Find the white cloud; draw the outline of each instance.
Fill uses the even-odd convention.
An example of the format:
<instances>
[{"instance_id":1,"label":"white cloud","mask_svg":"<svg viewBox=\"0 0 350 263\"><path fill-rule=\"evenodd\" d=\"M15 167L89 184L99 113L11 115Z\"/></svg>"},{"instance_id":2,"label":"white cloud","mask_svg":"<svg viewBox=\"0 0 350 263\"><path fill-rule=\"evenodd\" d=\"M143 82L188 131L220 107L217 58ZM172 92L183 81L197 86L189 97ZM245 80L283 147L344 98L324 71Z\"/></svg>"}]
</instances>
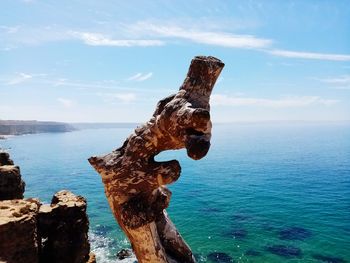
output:
<instances>
[{"instance_id":1,"label":"white cloud","mask_svg":"<svg viewBox=\"0 0 350 263\"><path fill-rule=\"evenodd\" d=\"M59 86L74 87L81 89L92 88L107 88L100 84L90 83L88 83L72 81L69 80L64 78L58 78L60 79L53 80L49 80L45 83L55 86Z\"/></svg>"},{"instance_id":2,"label":"white cloud","mask_svg":"<svg viewBox=\"0 0 350 263\"><path fill-rule=\"evenodd\" d=\"M6 26L2 25L1 27L0 25L0 30L3 31L4 31L4 33L12 34L17 33L20 28L20 26Z\"/></svg>"},{"instance_id":3,"label":"white cloud","mask_svg":"<svg viewBox=\"0 0 350 263\"><path fill-rule=\"evenodd\" d=\"M138 73L132 76L127 79L129 81L140 81L138 82L144 81L152 77L153 73L151 72L147 73Z\"/></svg>"},{"instance_id":4,"label":"white cloud","mask_svg":"<svg viewBox=\"0 0 350 263\"><path fill-rule=\"evenodd\" d=\"M63 107L67 108L71 108L74 104L74 102L72 100L64 98L57 98L57 100Z\"/></svg>"},{"instance_id":5,"label":"white cloud","mask_svg":"<svg viewBox=\"0 0 350 263\"><path fill-rule=\"evenodd\" d=\"M73 39L73 37L67 29L60 27L56 25L41 26L37 27L22 25L17 25L13 26L0 26L1 42L2 48L10 47L10 48L14 47L39 45L44 43L61 41Z\"/></svg>"},{"instance_id":6,"label":"white cloud","mask_svg":"<svg viewBox=\"0 0 350 263\"><path fill-rule=\"evenodd\" d=\"M17 48L17 46L7 46L3 47L0 47L0 51L8 52L9 51L13 50Z\"/></svg>"},{"instance_id":7,"label":"white cloud","mask_svg":"<svg viewBox=\"0 0 350 263\"><path fill-rule=\"evenodd\" d=\"M319 79L320 81L331 84L338 85L350 85L350 75L345 75L343 76L335 77L331 78Z\"/></svg>"},{"instance_id":8,"label":"white cloud","mask_svg":"<svg viewBox=\"0 0 350 263\"><path fill-rule=\"evenodd\" d=\"M337 100L329 99L324 99L318 96L295 96L285 97L278 99L254 98L229 96L221 94L212 94L210 102L213 106L255 106L264 107L279 108L298 107L302 107L319 104L320 105L330 106L338 102Z\"/></svg>"},{"instance_id":9,"label":"white cloud","mask_svg":"<svg viewBox=\"0 0 350 263\"><path fill-rule=\"evenodd\" d=\"M78 81L74 80L70 80L65 78L58 78L56 79L49 79L38 82L38 84L51 85L54 87L71 87L76 88L80 90L93 89L102 89L106 90L121 89L126 89L126 87L122 87L118 86L118 82L114 80L104 80L92 82L91 81L87 82Z\"/></svg>"},{"instance_id":10,"label":"white cloud","mask_svg":"<svg viewBox=\"0 0 350 263\"><path fill-rule=\"evenodd\" d=\"M136 94L134 93L127 92L125 93L97 93L97 95L102 97L104 98L106 102L112 102L116 100L123 103L128 104L136 100Z\"/></svg>"},{"instance_id":11,"label":"white cloud","mask_svg":"<svg viewBox=\"0 0 350 263\"><path fill-rule=\"evenodd\" d=\"M334 89L343 90L350 90L350 75L343 75L343 76L324 78L314 78L317 80L330 85L330 88Z\"/></svg>"},{"instance_id":12,"label":"white cloud","mask_svg":"<svg viewBox=\"0 0 350 263\"><path fill-rule=\"evenodd\" d=\"M350 61L350 55L344 54L332 54L324 53L304 52L285 50L281 50L275 49L273 50L267 50L268 53L275 56L285 57L292 58L311 59L318 60L342 61Z\"/></svg>"},{"instance_id":13,"label":"white cloud","mask_svg":"<svg viewBox=\"0 0 350 263\"><path fill-rule=\"evenodd\" d=\"M16 85L27 81L33 78L33 75L28 74L24 73L19 73L14 77L12 78L5 84L10 85Z\"/></svg>"},{"instance_id":14,"label":"white cloud","mask_svg":"<svg viewBox=\"0 0 350 263\"><path fill-rule=\"evenodd\" d=\"M87 32L71 32L72 36L74 36L79 39L82 40L85 44L93 46L116 46L123 47L142 46L146 47L147 46L159 46L164 45L164 42L159 40L143 39L113 39L106 36L102 34Z\"/></svg>"},{"instance_id":15,"label":"white cloud","mask_svg":"<svg viewBox=\"0 0 350 263\"><path fill-rule=\"evenodd\" d=\"M175 25L157 25L150 23L145 22L141 22L134 25L129 26L129 30L137 32L141 34L148 34L155 35L158 37L162 37L179 38L189 40L198 43L217 46L236 48L265 48L271 45L272 41L271 39L258 38L252 35L239 35L228 33L222 32L218 32L204 31L196 29L186 29L182 27Z\"/></svg>"},{"instance_id":16,"label":"white cloud","mask_svg":"<svg viewBox=\"0 0 350 263\"><path fill-rule=\"evenodd\" d=\"M143 39L133 38L129 39L128 37L122 38L114 38L99 32L93 33L95 32L74 31L70 29L57 26L57 25L37 27L29 27L21 25L22 26L0 26L0 33L2 37L1 49L14 46L16 47L20 45L37 45L49 42L68 41L77 39L83 42L84 44L92 46L113 46L122 47L141 46L145 47L150 46L159 46L164 45L163 41L155 39ZM111 35L115 34L114 31Z\"/></svg>"},{"instance_id":17,"label":"white cloud","mask_svg":"<svg viewBox=\"0 0 350 263\"><path fill-rule=\"evenodd\" d=\"M6 76L0 76L0 84L5 85L17 85L25 83L31 81L32 83L36 80L45 78L47 75L48 74L40 73L31 74L33 73L27 73L19 72L21 73L16 73Z\"/></svg>"},{"instance_id":18,"label":"white cloud","mask_svg":"<svg viewBox=\"0 0 350 263\"><path fill-rule=\"evenodd\" d=\"M142 73L138 73L132 76L127 79L128 80L130 81L135 80L142 76Z\"/></svg>"},{"instance_id":19,"label":"white cloud","mask_svg":"<svg viewBox=\"0 0 350 263\"><path fill-rule=\"evenodd\" d=\"M199 24L195 22L184 25L177 23L171 23L164 21L154 23L144 21L133 24L119 24L119 27L114 31L103 29L103 31L98 29L94 32L88 32L81 29L71 29L55 25L51 25L39 27L30 27L22 25L7 26L4 25L0 26L0 34L2 38L0 47L0 51L7 51L25 45L37 45L49 42L69 41L78 39L87 45L94 46L135 47L163 46L168 42L187 41L207 45L231 48L237 48L254 49L275 56L291 58L336 61L350 61L350 54L340 54L309 52L296 51L273 48L273 40L252 35L245 35L235 34L224 30L225 26L219 23L214 26L203 27L203 23Z\"/></svg>"}]
</instances>

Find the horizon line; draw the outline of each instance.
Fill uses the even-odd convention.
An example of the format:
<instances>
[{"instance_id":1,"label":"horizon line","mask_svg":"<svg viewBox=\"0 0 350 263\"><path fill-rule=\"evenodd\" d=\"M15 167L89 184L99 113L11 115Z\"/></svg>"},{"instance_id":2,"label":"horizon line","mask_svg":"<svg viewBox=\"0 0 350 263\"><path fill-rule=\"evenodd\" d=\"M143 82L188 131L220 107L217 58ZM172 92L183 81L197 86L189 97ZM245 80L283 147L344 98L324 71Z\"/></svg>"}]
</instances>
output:
<instances>
[{"instance_id":1,"label":"horizon line","mask_svg":"<svg viewBox=\"0 0 350 263\"><path fill-rule=\"evenodd\" d=\"M288 123L286 122L295 123L330 123L349 122L350 124L350 119L338 120L301 120L303 119L297 120L285 120L281 119L283 120L249 120L245 121L241 120L225 121L212 121L213 124L243 124L248 123L246 124L253 123ZM52 122L60 123L73 124L142 124L147 122L149 121L132 121L128 122L122 121L106 121L108 122L102 121L65 121L49 120L27 119L0 119L0 123L2 121L19 121Z\"/></svg>"}]
</instances>

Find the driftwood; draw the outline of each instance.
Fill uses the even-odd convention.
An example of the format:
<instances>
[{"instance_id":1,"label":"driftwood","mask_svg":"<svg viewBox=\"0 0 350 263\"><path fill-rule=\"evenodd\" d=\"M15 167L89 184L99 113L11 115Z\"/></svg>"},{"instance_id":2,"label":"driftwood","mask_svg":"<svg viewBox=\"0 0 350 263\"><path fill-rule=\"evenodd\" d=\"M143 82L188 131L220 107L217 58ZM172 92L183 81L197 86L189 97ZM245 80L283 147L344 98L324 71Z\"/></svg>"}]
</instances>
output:
<instances>
[{"instance_id":1,"label":"driftwood","mask_svg":"<svg viewBox=\"0 0 350 263\"><path fill-rule=\"evenodd\" d=\"M113 213L122 229L126 234L140 263L173 262L196 262L189 247L178 232L165 211L169 204L171 193L165 186L176 181L180 177L181 168L177 160L162 162L155 161L154 157L161 152L166 150L186 148L188 156L193 159L197 160L205 156L210 147L211 129L209 98L214 85L224 65L221 61L213 57L197 56L192 61L186 79L177 93L159 101L156 109L151 119L142 126L135 129L134 133L130 135L121 147L104 156L88 158L91 164L101 176L105 187L105 192Z\"/></svg>"}]
</instances>

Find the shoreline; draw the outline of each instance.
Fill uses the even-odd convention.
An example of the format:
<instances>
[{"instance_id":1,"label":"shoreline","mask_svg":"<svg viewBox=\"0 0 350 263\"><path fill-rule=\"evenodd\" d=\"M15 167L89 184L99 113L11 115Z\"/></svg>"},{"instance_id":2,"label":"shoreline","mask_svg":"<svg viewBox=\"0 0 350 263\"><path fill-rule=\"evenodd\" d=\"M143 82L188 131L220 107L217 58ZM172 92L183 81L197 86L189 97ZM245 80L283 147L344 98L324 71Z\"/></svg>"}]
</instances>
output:
<instances>
[{"instance_id":1,"label":"shoreline","mask_svg":"<svg viewBox=\"0 0 350 263\"><path fill-rule=\"evenodd\" d=\"M19 135L4 135L0 134L0 140L6 140L13 137L17 136Z\"/></svg>"}]
</instances>

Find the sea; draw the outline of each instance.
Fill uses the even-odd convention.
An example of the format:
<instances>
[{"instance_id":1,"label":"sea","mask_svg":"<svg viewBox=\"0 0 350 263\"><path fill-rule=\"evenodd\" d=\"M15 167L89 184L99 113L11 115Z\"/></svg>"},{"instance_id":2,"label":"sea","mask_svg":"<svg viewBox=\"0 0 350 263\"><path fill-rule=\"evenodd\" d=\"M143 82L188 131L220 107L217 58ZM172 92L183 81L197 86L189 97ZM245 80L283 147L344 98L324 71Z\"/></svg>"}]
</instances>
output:
<instances>
[{"instance_id":1,"label":"sea","mask_svg":"<svg viewBox=\"0 0 350 263\"><path fill-rule=\"evenodd\" d=\"M350 262L350 123L323 123L279 122L277 123L258 123L214 124L210 151L205 158L195 161L187 157L185 150L162 152L155 160L178 159L182 167L181 178L169 187L173 194L167 211L180 232L191 248L199 262L324 262L337 263ZM103 185L100 177L89 164L87 160L90 156L107 153L120 146L134 128L105 128L103 129L86 129L64 133L49 133L10 137L6 140L0 140L0 147L7 150L16 164L20 166L23 179L26 183L25 197L39 197L42 202L49 203L54 193L65 188L87 199L90 224L90 237L92 251L96 254L98 262L136 262L136 257L118 260L116 253L123 248L130 248L130 244L114 219L105 197Z\"/></svg>"}]
</instances>

